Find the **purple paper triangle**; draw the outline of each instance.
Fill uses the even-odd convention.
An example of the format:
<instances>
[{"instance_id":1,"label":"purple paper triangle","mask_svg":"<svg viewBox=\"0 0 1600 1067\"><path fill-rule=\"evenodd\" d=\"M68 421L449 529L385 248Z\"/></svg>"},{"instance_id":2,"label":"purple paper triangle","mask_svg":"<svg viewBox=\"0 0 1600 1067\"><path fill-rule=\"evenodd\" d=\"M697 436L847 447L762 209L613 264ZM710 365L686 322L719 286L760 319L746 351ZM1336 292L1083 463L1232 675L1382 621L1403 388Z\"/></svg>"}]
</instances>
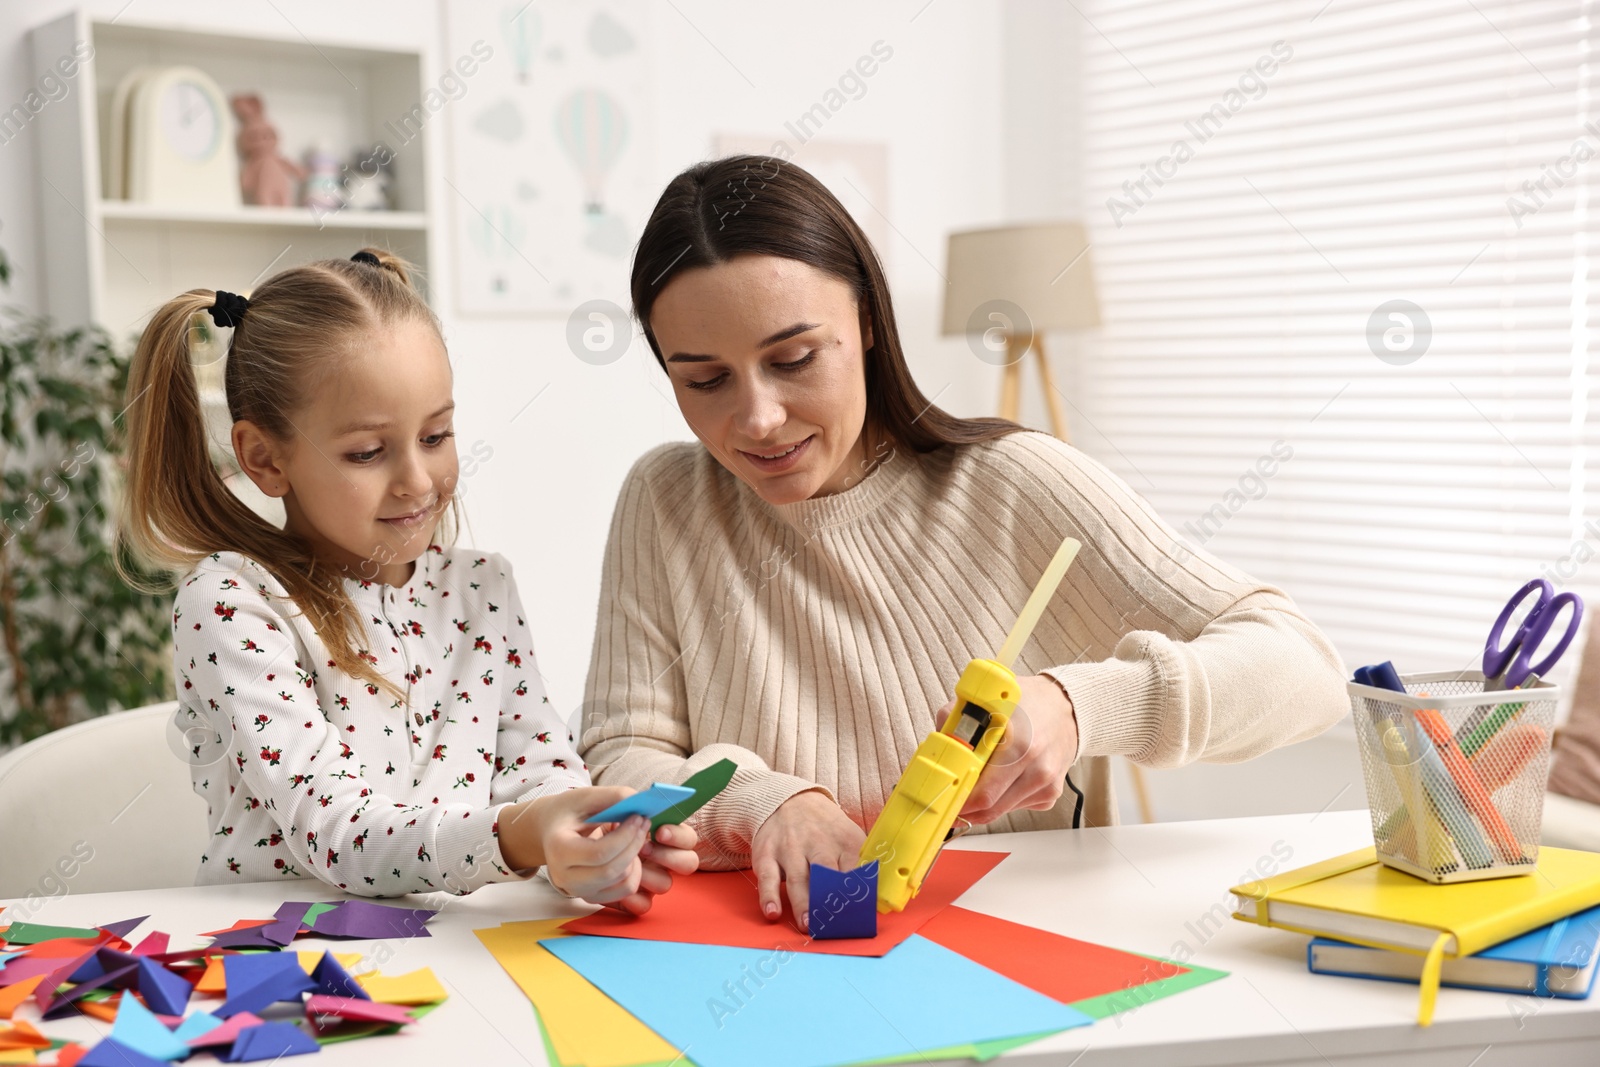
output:
<instances>
[{"instance_id":1,"label":"purple paper triangle","mask_svg":"<svg viewBox=\"0 0 1600 1067\"><path fill-rule=\"evenodd\" d=\"M98 928L109 932L120 938L125 938L150 916L146 915L135 918L104 925Z\"/></svg>"}]
</instances>

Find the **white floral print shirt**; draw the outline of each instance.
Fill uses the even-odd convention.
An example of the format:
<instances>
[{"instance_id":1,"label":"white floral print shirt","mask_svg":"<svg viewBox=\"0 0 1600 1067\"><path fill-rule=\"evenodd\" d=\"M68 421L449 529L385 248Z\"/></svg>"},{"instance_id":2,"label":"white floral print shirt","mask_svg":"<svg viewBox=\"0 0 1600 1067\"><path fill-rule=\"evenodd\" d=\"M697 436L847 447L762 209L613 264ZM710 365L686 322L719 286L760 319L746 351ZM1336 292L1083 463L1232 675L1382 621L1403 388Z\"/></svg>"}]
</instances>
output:
<instances>
[{"instance_id":1,"label":"white floral print shirt","mask_svg":"<svg viewBox=\"0 0 1600 1067\"><path fill-rule=\"evenodd\" d=\"M197 885L313 876L350 892L373 897L435 891L466 893L484 884L523 877L507 868L498 845L498 816L505 805L591 784L566 726L544 693L510 566L498 555L434 546L424 553L404 587L345 580L365 623L362 654L407 693L403 700L334 668L325 645L280 584L261 565L237 553L214 554L201 562L180 585L173 613L176 678L195 788L208 804L211 841L201 858Z\"/></svg>"}]
</instances>

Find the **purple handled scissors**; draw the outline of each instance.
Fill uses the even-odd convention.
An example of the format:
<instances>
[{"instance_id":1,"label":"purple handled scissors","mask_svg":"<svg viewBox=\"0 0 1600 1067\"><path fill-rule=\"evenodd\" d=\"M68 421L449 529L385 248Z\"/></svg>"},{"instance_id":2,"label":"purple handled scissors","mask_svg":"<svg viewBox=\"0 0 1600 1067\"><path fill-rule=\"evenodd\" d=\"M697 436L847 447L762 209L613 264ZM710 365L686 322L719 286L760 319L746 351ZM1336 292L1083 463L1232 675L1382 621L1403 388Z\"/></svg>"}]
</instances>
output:
<instances>
[{"instance_id":1,"label":"purple handled scissors","mask_svg":"<svg viewBox=\"0 0 1600 1067\"><path fill-rule=\"evenodd\" d=\"M1556 595L1550 582L1539 577L1526 583L1506 604L1494 622L1485 646L1483 665L1486 690L1516 689L1532 675L1545 676L1565 651L1578 631L1583 609L1582 599L1571 591ZM1553 628L1561 609L1569 604L1571 608L1564 633L1552 651L1536 664L1530 662ZM1537 600L1503 646L1506 625L1530 592L1537 591Z\"/></svg>"}]
</instances>

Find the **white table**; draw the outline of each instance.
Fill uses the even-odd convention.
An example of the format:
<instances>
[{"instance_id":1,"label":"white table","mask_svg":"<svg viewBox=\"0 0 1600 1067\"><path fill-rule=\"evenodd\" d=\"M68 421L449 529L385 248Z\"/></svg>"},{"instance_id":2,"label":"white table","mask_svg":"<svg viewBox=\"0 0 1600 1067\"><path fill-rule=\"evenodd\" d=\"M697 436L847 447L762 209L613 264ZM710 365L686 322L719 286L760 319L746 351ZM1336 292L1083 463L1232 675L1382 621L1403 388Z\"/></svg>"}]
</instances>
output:
<instances>
[{"instance_id":1,"label":"white table","mask_svg":"<svg viewBox=\"0 0 1600 1067\"><path fill-rule=\"evenodd\" d=\"M1227 890L1260 860L1293 851L1279 869L1291 868L1371 843L1364 810L966 838L955 846L1007 850L1013 855L960 900L976 910L1131 951L1172 956L1181 940L1192 948L1192 962L1230 972L1227 978L1019 1049L1004 1060L1030 1065L1362 1064L1429 1064L1479 1067L1600 1063L1600 997L1574 1002L1443 988L1432 1028L1416 1027L1417 989L1412 985L1312 975L1305 970L1305 937L1217 918L1232 905ZM451 999L404 1034L329 1046L318 1063L380 1061L390 1067L448 1063L545 1064L532 1007L470 931L508 921L581 912L541 883L492 886L466 897L407 898L415 906L442 907L427 938L381 943L298 940L294 948L362 949L387 974L429 965L452 993ZM247 917L268 917L284 899L336 899L338 895L315 881L304 880L223 887L68 895L34 912L31 921L71 925L103 923L149 913L135 938L156 928L174 934L174 949L200 942L191 935ZM92 1042L110 1027L82 1017L44 1024L45 1033Z\"/></svg>"}]
</instances>

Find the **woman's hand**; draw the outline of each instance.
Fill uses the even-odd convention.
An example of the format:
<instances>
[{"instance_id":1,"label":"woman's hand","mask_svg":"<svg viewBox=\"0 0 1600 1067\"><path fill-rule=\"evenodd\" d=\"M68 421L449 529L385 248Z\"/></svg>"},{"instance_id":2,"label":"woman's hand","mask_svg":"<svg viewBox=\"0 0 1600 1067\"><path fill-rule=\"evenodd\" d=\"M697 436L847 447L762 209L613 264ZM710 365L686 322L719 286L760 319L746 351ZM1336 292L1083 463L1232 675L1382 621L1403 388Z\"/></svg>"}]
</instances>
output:
<instances>
[{"instance_id":1,"label":"woman's hand","mask_svg":"<svg viewBox=\"0 0 1600 1067\"><path fill-rule=\"evenodd\" d=\"M781 918L780 880L787 885L789 903L802 932L808 928L810 864L814 862L845 872L859 866L859 853L865 841L865 834L825 793L814 790L797 794L786 801L759 827L752 844L752 865L757 877L759 905L769 922Z\"/></svg>"},{"instance_id":2,"label":"woman's hand","mask_svg":"<svg viewBox=\"0 0 1600 1067\"><path fill-rule=\"evenodd\" d=\"M1049 810L1064 792L1066 775L1077 755L1078 741L1075 713L1070 698L1058 683L1045 675L1019 677L1020 698L1004 735L962 810L962 817L974 824L986 824L1014 810ZM937 722L942 726L954 704L941 708Z\"/></svg>"}]
</instances>

